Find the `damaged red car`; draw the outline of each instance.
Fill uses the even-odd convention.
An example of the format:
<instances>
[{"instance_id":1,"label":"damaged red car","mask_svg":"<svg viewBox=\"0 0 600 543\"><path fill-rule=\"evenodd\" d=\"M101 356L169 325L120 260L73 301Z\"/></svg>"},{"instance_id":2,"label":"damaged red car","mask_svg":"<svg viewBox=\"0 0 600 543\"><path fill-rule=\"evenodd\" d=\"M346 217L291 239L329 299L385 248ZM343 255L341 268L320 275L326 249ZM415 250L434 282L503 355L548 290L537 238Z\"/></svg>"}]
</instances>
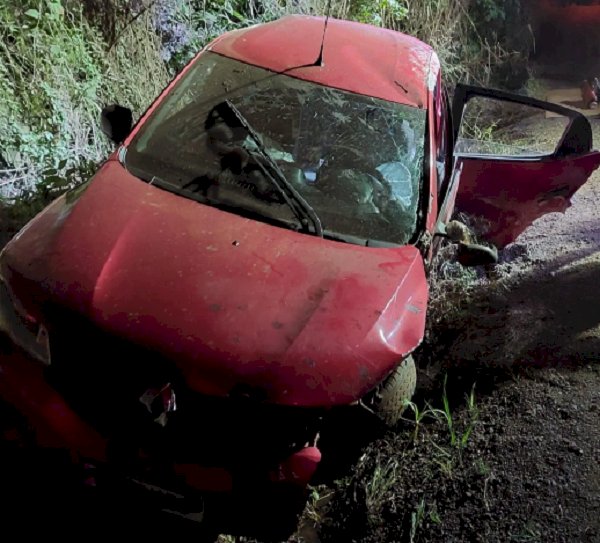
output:
<instances>
[{"instance_id":1,"label":"damaged red car","mask_svg":"<svg viewBox=\"0 0 600 543\"><path fill-rule=\"evenodd\" d=\"M346 21L303 16L290 17L222 35L199 53L132 128L132 111L117 105L103 111L102 127L119 146L88 182L64 194L26 225L4 249L0 258L0 330L11 340L0 360L0 396L26 419L40 445L68 451L73 462L91 469L95 486L114 484L152 498L163 509L218 525L219 504L228 503L228 528L236 516L265 528L285 497L305 488L320 463L319 433L323 419L335 408L363 405L392 425L415 389L416 371L411 355L423 340L428 298L427 269L455 211L478 218L480 238L501 249L544 213L566 210L571 197L600 164L600 153L593 151L590 123L577 112L526 97L468 86L456 87L450 104L436 53L420 40L393 31ZM521 105L543 116L547 111L564 120L562 136L547 149L472 144L477 132L465 124L467 106L479 100L497 105ZM467 266L495 262L495 249L450 236L457 245L458 259ZM258 495L275 497L259 506L255 502Z\"/></svg>"}]
</instances>

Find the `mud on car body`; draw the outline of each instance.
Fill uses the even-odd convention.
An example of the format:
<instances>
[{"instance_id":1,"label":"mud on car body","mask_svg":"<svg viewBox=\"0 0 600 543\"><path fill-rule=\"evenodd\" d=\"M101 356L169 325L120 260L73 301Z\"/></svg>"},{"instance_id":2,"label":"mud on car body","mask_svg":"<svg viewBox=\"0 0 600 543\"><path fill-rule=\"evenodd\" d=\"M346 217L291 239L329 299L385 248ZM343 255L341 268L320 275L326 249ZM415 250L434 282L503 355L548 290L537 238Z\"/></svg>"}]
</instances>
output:
<instances>
[{"instance_id":1,"label":"mud on car body","mask_svg":"<svg viewBox=\"0 0 600 543\"><path fill-rule=\"evenodd\" d=\"M565 210L571 197L600 163L600 154L592 151L590 123L579 114L555 105L491 90L459 85L450 104L435 51L413 37L367 25L329 19L310 17L294 16L220 36L197 55L131 129L132 112L117 105L104 110L102 129L120 145L88 182L60 197L35 218L7 245L0 258L0 327L16 348L0 360L0 395L24 415L42 445L68 449L72 458L148 494L160 488L161 508L198 516L218 528L219 504L228 503L228 529L239 516L241 532L252 519L259 530L271 525L263 517L307 485L319 464L318 435L323 417L336 408L362 403L392 425L415 387L416 371L411 355L423 339L428 293L426 269L457 208L488 221L483 237L500 248L514 240L532 221L546 212ZM496 156L456 148L464 107L476 96L556 112L568 120L562 138L548 154ZM493 249L458 242L461 261L473 265L494 261ZM268 507L255 496L271 496Z\"/></svg>"}]
</instances>

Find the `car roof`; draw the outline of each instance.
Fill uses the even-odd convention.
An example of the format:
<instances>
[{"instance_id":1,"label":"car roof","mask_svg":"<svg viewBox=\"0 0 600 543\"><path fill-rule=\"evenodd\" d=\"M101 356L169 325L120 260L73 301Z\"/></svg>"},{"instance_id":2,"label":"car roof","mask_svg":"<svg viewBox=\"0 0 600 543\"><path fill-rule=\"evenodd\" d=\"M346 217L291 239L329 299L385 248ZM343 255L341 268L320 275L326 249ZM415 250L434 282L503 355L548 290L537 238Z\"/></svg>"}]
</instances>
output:
<instances>
[{"instance_id":1,"label":"car roof","mask_svg":"<svg viewBox=\"0 0 600 543\"><path fill-rule=\"evenodd\" d=\"M291 15L272 22L230 32L219 37L206 48L210 51L260 67L324 85L415 107L426 107L428 91L433 88L439 71L439 60L433 49L428 45L413 37L391 30L365 24L329 18L325 34L321 66L314 66L319 56L324 33L325 17Z\"/></svg>"}]
</instances>

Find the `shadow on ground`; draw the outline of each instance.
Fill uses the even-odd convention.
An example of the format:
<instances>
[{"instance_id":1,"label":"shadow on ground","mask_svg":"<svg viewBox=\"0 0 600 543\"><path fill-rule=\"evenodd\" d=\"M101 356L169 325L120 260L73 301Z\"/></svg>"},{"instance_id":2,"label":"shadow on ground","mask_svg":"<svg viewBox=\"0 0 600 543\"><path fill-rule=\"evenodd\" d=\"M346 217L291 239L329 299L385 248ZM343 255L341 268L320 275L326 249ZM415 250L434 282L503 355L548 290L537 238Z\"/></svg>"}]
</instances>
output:
<instances>
[{"instance_id":1,"label":"shadow on ground","mask_svg":"<svg viewBox=\"0 0 600 543\"><path fill-rule=\"evenodd\" d=\"M429 332L430 341L424 345L420 362L423 380L415 400L422 410L443 407L444 383L452 419L426 417L417 428L412 411L397 432L382 435L360 452L347 480L339 484L323 515L320 535L322 543L341 541L423 543L471 541L485 543L565 541L595 542L600 535L599 463L600 440L596 414L600 408L599 382L600 326L600 258L591 247L572 250L546 264L524 262L519 273L503 276L503 265L488 274L492 277L466 289L464 299L456 299L451 321L441 315ZM476 405L469 408L465 399L475 385Z\"/></svg>"},{"instance_id":2,"label":"shadow on ground","mask_svg":"<svg viewBox=\"0 0 600 543\"><path fill-rule=\"evenodd\" d=\"M596 363L600 354L600 266L600 254L590 247L566 253L548 263L518 274L514 279L494 278L477 285L465 299L454 301L458 306L458 317L450 321L442 317L429 333L431 342L424 345L421 361L423 373L433 377L425 381L425 390L420 391L421 395L432 395L431 389L438 389L441 376L448 374L448 389L451 394L454 386L459 386L459 397L476 382L480 393L494 388L495 383L525 372L550 368L578 368L585 364Z\"/></svg>"}]
</instances>

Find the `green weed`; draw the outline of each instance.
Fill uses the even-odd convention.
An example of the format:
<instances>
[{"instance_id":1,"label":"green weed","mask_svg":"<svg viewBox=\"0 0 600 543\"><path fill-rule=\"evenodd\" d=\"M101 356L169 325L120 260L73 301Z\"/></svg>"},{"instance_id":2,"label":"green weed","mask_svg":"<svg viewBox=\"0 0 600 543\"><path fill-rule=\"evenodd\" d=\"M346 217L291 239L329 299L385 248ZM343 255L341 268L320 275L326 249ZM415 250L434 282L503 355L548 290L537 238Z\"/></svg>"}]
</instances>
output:
<instances>
[{"instance_id":1,"label":"green weed","mask_svg":"<svg viewBox=\"0 0 600 543\"><path fill-rule=\"evenodd\" d=\"M398 482L399 472L399 464L397 459L393 458L378 458L375 464L371 478L365 486L365 504L372 517L376 517L385 501L390 497L394 487Z\"/></svg>"},{"instance_id":2,"label":"green weed","mask_svg":"<svg viewBox=\"0 0 600 543\"><path fill-rule=\"evenodd\" d=\"M518 543L533 543L541 541L541 533L538 527L534 523L530 521L523 528L520 533L512 536L511 538L511 542Z\"/></svg>"},{"instance_id":3,"label":"green weed","mask_svg":"<svg viewBox=\"0 0 600 543\"><path fill-rule=\"evenodd\" d=\"M477 458L475 461L475 466L476 472L480 475L484 477L486 477L491 474L491 469L489 465L481 458Z\"/></svg>"},{"instance_id":4,"label":"green weed","mask_svg":"<svg viewBox=\"0 0 600 543\"><path fill-rule=\"evenodd\" d=\"M121 42L110 50L101 32L87 21L82 13L81 4L56 0L7 0L0 4L0 146L5 167L0 166L0 192L7 200L21 195L30 201L38 189L43 195L73 186L99 162L105 158L112 147L99 129L99 114L104 104L118 101L140 114L167 82L167 73L159 57L157 36L147 31L148 21L141 18L125 29Z\"/></svg>"},{"instance_id":5,"label":"green weed","mask_svg":"<svg viewBox=\"0 0 600 543\"><path fill-rule=\"evenodd\" d=\"M423 521L425 517L425 501L423 497L418 505L416 510L411 515L410 543L414 543L417 533L417 532Z\"/></svg>"},{"instance_id":6,"label":"green weed","mask_svg":"<svg viewBox=\"0 0 600 543\"><path fill-rule=\"evenodd\" d=\"M305 508L304 515L306 518L317 526L323 523L325 518L324 512L324 508L334 494L334 491L330 488L324 485L320 485L315 487L310 487L310 494Z\"/></svg>"},{"instance_id":7,"label":"green weed","mask_svg":"<svg viewBox=\"0 0 600 543\"><path fill-rule=\"evenodd\" d=\"M461 449L466 446L473 431L478 417L478 411L476 403L475 390L474 384L470 392L466 397L467 411L467 420L463 431L457 430L454 418L451 409L447 391L447 374L444 378L442 400L443 409L432 409L432 414L440 420L444 422L448 430L451 446Z\"/></svg>"},{"instance_id":8,"label":"green weed","mask_svg":"<svg viewBox=\"0 0 600 543\"><path fill-rule=\"evenodd\" d=\"M434 502L434 504L432 507L429 512L429 518L431 522L437 525L441 525L442 521L441 517L437 510L437 506Z\"/></svg>"},{"instance_id":9,"label":"green weed","mask_svg":"<svg viewBox=\"0 0 600 543\"><path fill-rule=\"evenodd\" d=\"M434 410L427 403L425 409L420 409L417 404L409 400L405 400L404 403L405 409L413 413L413 418L402 417L401 419L414 425L413 436L413 440L417 439L422 423L427 419L435 419L436 417Z\"/></svg>"}]
</instances>

